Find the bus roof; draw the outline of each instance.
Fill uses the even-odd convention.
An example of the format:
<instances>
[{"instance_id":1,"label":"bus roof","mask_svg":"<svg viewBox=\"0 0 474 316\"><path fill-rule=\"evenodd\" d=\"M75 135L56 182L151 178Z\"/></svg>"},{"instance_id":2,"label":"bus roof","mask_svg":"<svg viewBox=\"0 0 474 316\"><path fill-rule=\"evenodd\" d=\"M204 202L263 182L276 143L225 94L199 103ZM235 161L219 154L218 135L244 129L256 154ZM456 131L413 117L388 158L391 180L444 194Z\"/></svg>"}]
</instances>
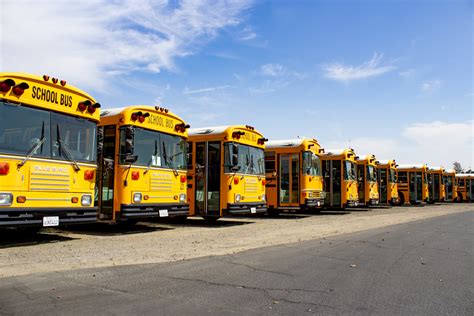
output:
<instances>
[{"instance_id":1,"label":"bus roof","mask_svg":"<svg viewBox=\"0 0 474 316\"><path fill-rule=\"evenodd\" d=\"M266 149L271 148L292 147L298 147L302 145L306 142L309 142L314 143L319 145L319 144L316 139L304 138L298 138L296 139L280 140L276 140L268 141L266 144Z\"/></svg>"},{"instance_id":2,"label":"bus roof","mask_svg":"<svg viewBox=\"0 0 474 316\"><path fill-rule=\"evenodd\" d=\"M474 174L470 173L464 173L460 174L456 174L455 177L462 178L470 178L474 179Z\"/></svg>"},{"instance_id":3,"label":"bus roof","mask_svg":"<svg viewBox=\"0 0 474 316\"><path fill-rule=\"evenodd\" d=\"M454 174L453 173L455 174L457 172L453 169L447 169L443 172L446 173Z\"/></svg>"},{"instance_id":4,"label":"bus roof","mask_svg":"<svg viewBox=\"0 0 474 316\"><path fill-rule=\"evenodd\" d=\"M395 159L386 159L384 160L378 160L378 164L381 165L387 165L392 164L396 165L396 163Z\"/></svg>"},{"instance_id":5,"label":"bus roof","mask_svg":"<svg viewBox=\"0 0 474 316\"><path fill-rule=\"evenodd\" d=\"M0 98L13 103L19 103L46 110L58 112L73 116L84 118L98 122L100 119L99 112L100 104L95 101L89 94L73 86L69 85L66 81L45 75L41 77L36 75L12 72L0 72L0 82L4 82L11 87L7 92L0 92ZM21 94L16 94L18 87L21 91Z\"/></svg>"},{"instance_id":6,"label":"bus roof","mask_svg":"<svg viewBox=\"0 0 474 316\"><path fill-rule=\"evenodd\" d=\"M429 170L434 171L444 171L444 168L441 166L429 166L429 168L428 166Z\"/></svg>"},{"instance_id":7,"label":"bus roof","mask_svg":"<svg viewBox=\"0 0 474 316\"><path fill-rule=\"evenodd\" d=\"M101 111L101 119L100 126L115 124L120 125L131 125L147 129L184 137L188 137L187 129L189 127L180 117L166 109L157 106L141 105L133 105L131 106L105 109Z\"/></svg>"},{"instance_id":8,"label":"bus roof","mask_svg":"<svg viewBox=\"0 0 474 316\"><path fill-rule=\"evenodd\" d=\"M247 125L229 125L227 126L222 126L206 127L189 129L188 132L189 137L196 140L202 139L203 140L209 140L232 141L252 146L263 148L265 147L265 141L269 141L263 137L263 135L252 127Z\"/></svg>"},{"instance_id":9,"label":"bus roof","mask_svg":"<svg viewBox=\"0 0 474 316\"><path fill-rule=\"evenodd\" d=\"M427 168L426 164L402 164L397 167L399 169L420 169Z\"/></svg>"}]
</instances>

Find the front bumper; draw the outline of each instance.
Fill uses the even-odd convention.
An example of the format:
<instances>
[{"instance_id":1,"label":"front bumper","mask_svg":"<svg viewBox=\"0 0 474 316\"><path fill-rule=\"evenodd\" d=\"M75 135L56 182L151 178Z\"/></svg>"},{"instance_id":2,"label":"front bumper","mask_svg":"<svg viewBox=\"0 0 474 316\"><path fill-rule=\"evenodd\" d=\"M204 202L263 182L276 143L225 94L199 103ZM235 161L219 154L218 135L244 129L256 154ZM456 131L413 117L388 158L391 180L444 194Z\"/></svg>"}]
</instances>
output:
<instances>
[{"instance_id":1,"label":"front bumper","mask_svg":"<svg viewBox=\"0 0 474 316\"><path fill-rule=\"evenodd\" d=\"M266 204L261 202L257 202L255 203L245 203L233 204L229 203L224 211L224 213L229 214L248 214L261 213L265 213L267 210Z\"/></svg>"},{"instance_id":2,"label":"front bumper","mask_svg":"<svg viewBox=\"0 0 474 316\"><path fill-rule=\"evenodd\" d=\"M375 206L379 204L379 200L377 199L370 199L368 204L370 205L368 206Z\"/></svg>"},{"instance_id":3,"label":"front bumper","mask_svg":"<svg viewBox=\"0 0 474 316\"><path fill-rule=\"evenodd\" d=\"M305 199L305 203L301 205L301 208L304 209L308 209L321 207L323 206L325 201L323 197L322 199Z\"/></svg>"},{"instance_id":4,"label":"front bumper","mask_svg":"<svg viewBox=\"0 0 474 316\"><path fill-rule=\"evenodd\" d=\"M359 201L355 200L348 200L347 203L347 207L356 207L360 206L360 205Z\"/></svg>"},{"instance_id":5,"label":"front bumper","mask_svg":"<svg viewBox=\"0 0 474 316\"><path fill-rule=\"evenodd\" d=\"M59 225L71 224L90 223L97 221L97 215L98 207L79 207L75 208L0 208L0 226L43 226L43 217L59 216Z\"/></svg>"},{"instance_id":6,"label":"front bumper","mask_svg":"<svg viewBox=\"0 0 474 316\"><path fill-rule=\"evenodd\" d=\"M132 219L147 218L160 217L160 211L167 210L168 217L183 216L189 216L190 212L189 204L122 204L120 213L117 214L116 220L123 220Z\"/></svg>"}]
</instances>

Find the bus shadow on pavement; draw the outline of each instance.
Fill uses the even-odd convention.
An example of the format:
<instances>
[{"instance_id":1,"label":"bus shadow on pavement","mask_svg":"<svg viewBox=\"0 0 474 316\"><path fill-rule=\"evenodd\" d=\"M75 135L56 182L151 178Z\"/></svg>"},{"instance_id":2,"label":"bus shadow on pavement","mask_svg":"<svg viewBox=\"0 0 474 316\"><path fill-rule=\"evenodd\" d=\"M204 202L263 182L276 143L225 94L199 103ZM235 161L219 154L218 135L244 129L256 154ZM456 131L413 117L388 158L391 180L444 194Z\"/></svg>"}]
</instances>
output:
<instances>
[{"instance_id":1,"label":"bus shadow on pavement","mask_svg":"<svg viewBox=\"0 0 474 316\"><path fill-rule=\"evenodd\" d=\"M69 237L47 232L40 232L30 231L11 229L2 229L0 232L0 249L16 247L32 246L42 244L62 242L73 240L78 238Z\"/></svg>"},{"instance_id":2,"label":"bus shadow on pavement","mask_svg":"<svg viewBox=\"0 0 474 316\"><path fill-rule=\"evenodd\" d=\"M160 231L170 230L174 228L170 227L167 227L151 225L148 223L142 222L132 225L126 225L103 223L98 223L79 225L70 226L62 228L61 230L78 234L90 235L97 236L115 236L148 233Z\"/></svg>"},{"instance_id":3,"label":"bus shadow on pavement","mask_svg":"<svg viewBox=\"0 0 474 316\"><path fill-rule=\"evenodd\" d=\"M221 218L215 221L209 221L204 219L198 218L193 218L178 222L174 221L170 218L169 220L165 220L161 219L160 221L156 221L155 223L161 223L166 224L171 226L190 227L218 228L223 228L228 227L239 226L256 223L252 221L243 221L235 220L236 216L233 216L232 219ZM251 217L247 219L252 219Z\"/></svg>"}]
</instances>

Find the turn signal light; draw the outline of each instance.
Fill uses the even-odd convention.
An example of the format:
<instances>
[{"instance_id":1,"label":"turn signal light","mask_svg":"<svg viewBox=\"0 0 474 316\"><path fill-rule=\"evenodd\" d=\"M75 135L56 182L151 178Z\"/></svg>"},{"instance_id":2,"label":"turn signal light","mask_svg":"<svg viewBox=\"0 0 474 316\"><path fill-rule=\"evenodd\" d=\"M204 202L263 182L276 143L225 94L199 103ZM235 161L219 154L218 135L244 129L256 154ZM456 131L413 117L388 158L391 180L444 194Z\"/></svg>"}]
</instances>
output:
<instances>
[{"instance_id":1,"label":"turn signal light","mask_svg":"<svg viewBox=\"0 0 474 316\"><path fill-rule=\"evenodd\" d=\"M19 203L25 203L26 201L26 197L24 196L18 196L16 200L18 204Z\"/></svg>"},{"instance_id":2,"label":"turn signal light","mask_svg":"<svg viewBox=\"0 0 474 316\"><path fill-rule=\"evenodd\" d=\"M144 200L148 200L149 199L149 195L144 195L143 198Z\"/></svg>"},{"instance_id":3,"label":"turn signal light","mask_svg":"<svg viewBox=\"0 0 474 316\"><path fill-rule=\"evenodd\" d=\"M0 162L0 175L7 175L9 172L10 164L7 162Z\"/></svg>"},{"instance_id":4,"label":"turn signal light","mask_svg":"<svg viewBox=\"0 0 474 316\"><path fill-rule=\"evenodd\" d=\"M8 92L11 88L13 86L15 86L15 82L11 79L7 79L0 83L0 91L4 93Z\"/></svg>"},{"instance_id":5,"label":"turn signal light","mask_svg":"<svg viewBox=\"0 0 474 316\"><path fill-rule=\"evenodd\" d=\"M239 178L235 177L234 178L234 182L233 180L234 184L235 185L239 184Z\"/></svg>"},{"instance_id":6,"label":"turn signal light","mask_svg":"<svg viewBox=\"0 0 474 316\"><path fill-rule=\"evenodd\" d=\"M71 200L72 203L78 203L79 200L78 197L72 197Z\"/></svg>"},{"instance_id":7,"label":"turn signal light","mask_svg":"<svg viewBox=\"0 0 474 316\"><path fill-rule=\"evenodd\" d=\"M92 180L94 177L94 170L86 170L84 173L84 179L87 180Z\"/></svg>"},{"instance_id":8,"label":"turn signal light","mask_svg":"<svg viewBox=\"0 0 474 316\"><path fill-rule=\"evenodd\" d=\"M131 175L132 180L138 180L140 178L140 174L139 171L133 171Z\"/></svg>"},{"instance_id":9,"label":"turn signal light","mask_svg":"<svg viewBox=\"0 0 474 316\"><path fill-rule=\"evenodd\" d=\"M186 181L186 176L185 175L181 175L180 179L181 183L185 183Z\"/></svg>"},{"instance_id":10,"label":"turn signal light","mask_svg":"<svg viewBox=\"0 0 474 316\"><path fill-rule=\"evenodd\" d=\"M266 184L266 180L264 179L262 179L262 185L265 186Z\"/></svg>"}]
</instances>

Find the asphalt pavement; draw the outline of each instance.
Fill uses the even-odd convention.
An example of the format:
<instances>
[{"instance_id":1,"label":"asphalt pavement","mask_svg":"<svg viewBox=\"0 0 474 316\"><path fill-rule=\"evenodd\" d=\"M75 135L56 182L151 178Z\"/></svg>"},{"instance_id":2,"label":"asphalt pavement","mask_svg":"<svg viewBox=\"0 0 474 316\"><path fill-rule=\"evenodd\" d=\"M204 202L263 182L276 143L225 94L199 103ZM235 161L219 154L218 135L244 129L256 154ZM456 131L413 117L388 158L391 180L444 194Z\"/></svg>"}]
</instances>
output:
<instances>
[{"instance_id":1,"label":"asphalt pavement","mask_svg":"<svg viewBox=\"0 0 474 316\"><path fill-rule=\"evenodd\" d=\"M402 315L474 315L474 212L471 211L335 237L257 249L231 255L210 257L168 263L111 267L12 277L0 279L0 314L40 315L131 314L175 315L190 314L295 314L314 313L319 314Z\"/></svg>"}]
</instances>

